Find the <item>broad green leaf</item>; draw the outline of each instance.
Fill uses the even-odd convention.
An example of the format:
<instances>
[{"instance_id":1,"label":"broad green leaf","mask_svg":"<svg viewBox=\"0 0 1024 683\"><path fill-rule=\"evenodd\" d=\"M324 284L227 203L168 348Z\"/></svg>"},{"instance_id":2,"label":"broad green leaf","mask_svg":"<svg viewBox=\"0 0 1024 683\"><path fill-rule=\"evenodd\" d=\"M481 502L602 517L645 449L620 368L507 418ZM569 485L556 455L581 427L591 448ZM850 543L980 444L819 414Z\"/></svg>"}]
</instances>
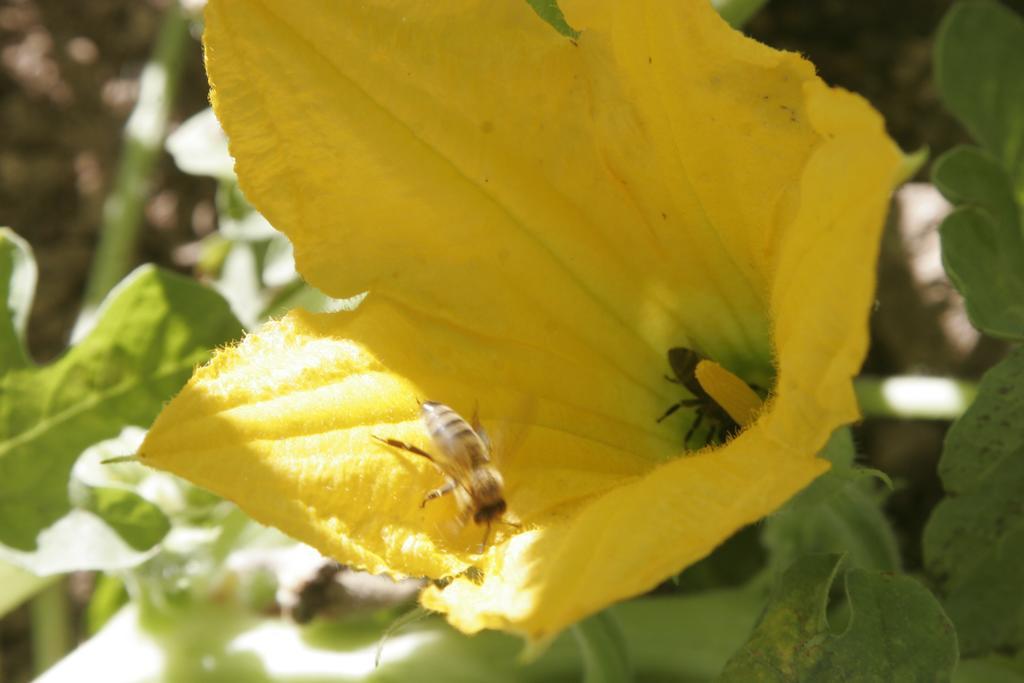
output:
<instances>
[{"instance_id":1,"label":"broad green leaf","mask_svg":"<svg viewBox=\"0 0 1024 683\"><path fill-rule=\"evenodd\" d=\"M164 403L183 385L195 366L207 359L210 349L239 335L240 326L220 296L187 278L146 266L135 271L111 293L100 312L100 319L88 337L49 366L16 369L0 376L0 542L18 550L32 550L39 533L70 510L67 488L71 465L86 446L117 434L125 424L149 424Z\"/></svg>"},{"instance_id":2,"label":"broad green leaf","mask_svg":"<svg viewBox=\"0 0 1024 683\"><path fill-rule=\"evenodd\" d=\"M828 597L842 557L835 555L819 555L802 558L784 574L759 623L745 646L731 659L719 680L727 682L788 681L931 681L948 679L957 661L956 637L952 626L934 597L916 581L906 576L855 569L846 572L846 593L851 615L848 626L842 633L832 633L826 615Z\"/></svg>"},{"instance_id":3,"label":"broad green leaf","mask_svg":"<svg viewBox=\"0 0 1024 683\"><path fill-rule=\"evenodd\" d=\"M984 653L998 648L1024 646L1024 507L1021 503L1024 486L1024 365L1024 349L1017 349L983 377L975 403L949 430L938 469L948 496L936 507L924 533L923 546L926 569L940 585L946 609L956 626L964 654Z\"/></svg>"},{"instance_id":4,"label":"broad green leaf","mask_svg":"<svg viewBox=\"0 0 1024 683\"><path fill-rule=\"evenodd\" d=\"M561 34L570 38L577 38L580 34L568 24L559 6L557 0L527 0L528 3L541 18Z\"/></svg>"},{"instance_id":5,"label":"broad green leaf","mask_svg":"<svg viewBox=\"0 0 1024 683\"><path fill-rule=\"evenodd\" d=\"M29 365L31 361L24 345L24 337L37 277L37 268L29 245L8 228L0 228L0 303L3 307L0 311L0 372Z\"/></svg>"},{"instance_id":6,"label":"broad green leaf","mask_svg":"<svg viewBox=\"0 0 1024 683\"><path fill-rule=\"evenodd\" d=\"M978 328L994 336L1009 339L1024 339L1024 234L1022 228L1020 207L1015 200L1007 173L990 155L976 148L959 147L942 156L933 168L933 178L939 190L958 207L944 220L940 230L945 268L957 288L965 297L969 315Z\"/></svg>"},{"instance_id":7,"label":"broad green leaf","mask_svg":"<svg viewBox=\"0 0 1024 683\"><path fill-rule=\"evenodd\" d=\"M848 428L836 432L822 453L834 466L763 523L762 542L769 551L771 566L780 572L804 555L815 553L847 553L853 566L882 571L897 571L900 567L899 551L893 531L882 511L873 472L853 465L854 447Z\"/></svg>"},{"instance_id":8,"label":"broad green leaf","mask_svg":"<svg viewBox=\"0 0 1024 683\"><path fill-rule=\"evenodd\" d=\"M1019 202L1024 202L1024 68L1024 20L1011 10L992 0L976 0L957 4L946 14L938 33L935 46L935 71L938 88L947 106L966 126L974 138L1007 168Z\"/></svg>"}]
</instances>

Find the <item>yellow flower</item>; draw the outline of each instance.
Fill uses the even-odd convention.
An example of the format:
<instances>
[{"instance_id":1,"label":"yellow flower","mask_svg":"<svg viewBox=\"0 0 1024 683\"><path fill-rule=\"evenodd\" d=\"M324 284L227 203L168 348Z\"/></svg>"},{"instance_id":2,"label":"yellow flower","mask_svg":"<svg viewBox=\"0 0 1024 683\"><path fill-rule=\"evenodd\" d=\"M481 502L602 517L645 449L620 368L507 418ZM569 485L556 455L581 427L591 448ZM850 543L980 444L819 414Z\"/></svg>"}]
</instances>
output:
<instances>
[{"instance_id":1,"label":"yellow flower","mask_svg":"<svg viewBox=\"0 0 1024 683\"><path fill-rule=\"evenodd\" d=\"M140 452L146 463L179 474L236 502L250 514L344 562L374 572L452 579L426 589L421 600L466 632L495 627L543 638L615 601L641 593L709 553L738 528L765 516L828 468L816 454L835 428L858 417L850 381L865 354L878 236L902 158L875 112L857 96L824 86L801 56L769 49L728 28L704 0L563 0L561 5L579 40L566 39L540 20L523 0L212 1L207 9L206 56L215 108L229 136L241 185L254 204L293 241L299 269L309 282L336 298L371 292L359 310L332 314L291 313L218 354L159 416ZM418 400L442 401L469 417L475 404L497 442L495 460L505 480L509 524L497 524L483 554L481 526L456 527L453 496L418 505L445 478L425 459L389 448L372 437L394 438L432 449L419 415ZM660 423L655 419L688 394L665 378L670 347L696 348L751 384L774 389L751 425L725 445L687 454L682 440L695 411L687 407Z\"/></svg>"}]
</instances>

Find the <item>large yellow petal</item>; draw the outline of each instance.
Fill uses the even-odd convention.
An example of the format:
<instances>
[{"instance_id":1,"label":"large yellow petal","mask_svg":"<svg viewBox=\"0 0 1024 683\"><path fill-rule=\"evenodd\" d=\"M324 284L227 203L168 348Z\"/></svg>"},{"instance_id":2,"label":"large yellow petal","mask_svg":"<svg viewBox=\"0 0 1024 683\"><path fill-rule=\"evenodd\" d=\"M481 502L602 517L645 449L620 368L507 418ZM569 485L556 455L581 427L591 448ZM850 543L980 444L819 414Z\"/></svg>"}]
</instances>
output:
<instances>
[{"instance_id":1,"label":"large yellow petal","mask_svg":"<svg viewBox=\"0 0 1024 683\"><path fill-rule=\"evenodd\" d=\"M568 20L583 31L576 44L559 36L518 0L329 3L212 0L208 8L207 59L218 113L229 135L241 182L249 198L294 241L300 269L310 281L337 297L371 289L369 300L355 314L292 314L217 355L159 417L141 451L143 458L235 500L253 515L348 563L388 573L448 577L476 568L423 598L466 631L498 626L541 638L616 600L645 590L706 554L740 526L769 513L827 466L814 457L834 428L857 417L849 381L864 356L878 234L900 158L873 111L855 96L826 88L802 58L761 47L725 26L705 1L564 1ZM429 462L382 447L373 434L429 445L415 407L425 399L442 400L468 415L477 401L488 430L510 434L498 454L514 527L503 525L484 555L475 554L480 528L451 529L452 500L417 507L424 493L443 481ZM672 346L696 347L749 381L776 381L774 394L753 425L724 447L681 457L679 421L654 421L679 396L663 378Z\"/></svg>"},{"instance_id":2,"label":"large yellow petal","mask_svg":"<svg viewBox=\"0 0 1024 683\"><path fill-rule=\"evenodd\" d=\"M808 117L826 140L812 156L801 173L798 197L782 228L772 290L770 311L778 372L775 391L779 405L786 405L777 425L776 439L784 443L823 439L836 425L852 422L859 416L851 380L862 364L869 342L867 321L873 300L878 247L891 188L900 181L902 155L885 133L881 117L856 95L827 88L819 82L805 85Z\"/></svg>"}]
</instances>

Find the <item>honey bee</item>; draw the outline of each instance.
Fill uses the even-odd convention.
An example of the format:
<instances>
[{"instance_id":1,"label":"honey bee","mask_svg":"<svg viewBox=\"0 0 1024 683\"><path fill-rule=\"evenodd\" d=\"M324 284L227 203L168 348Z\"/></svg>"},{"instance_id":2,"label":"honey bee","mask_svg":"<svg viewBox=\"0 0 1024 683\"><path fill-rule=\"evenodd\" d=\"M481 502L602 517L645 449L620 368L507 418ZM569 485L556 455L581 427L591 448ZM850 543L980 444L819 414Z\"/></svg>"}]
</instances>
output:
<instances>
[{"instance_id":1,"label":"honey bee","mask_svg":"<svg viewBox=\"0 0 1024 683\"><path fill-rule=\"evenodd\" d=\"M705 420L711 423L703 445L723 442L739 430L740 426L733 418L706 390L696 376L696 368L705 357L695 350L683 347L675 347L668 350L668 361L674 377L665 376L668 381L681 385L692 394L693 398L685 398L670 406L662 416L656 420L660 423L682 407L694 408L696 416L684 438L683 447L688 446L691 439Z\"/></svg>"},{"instance_id":2,"label":"honey bee","mask_svg":"<svg viewBox=\"0 0 1024 683\"><path fill-rule=\"evenodd\" d=\"M429 501L453 493L459 512L459 523L464 524L471 518L477 525L487 525L482 547L486 546L493 522L498 521L515 527L519 526L501 519L507 507L504 497L504 485L501 475L491 462L491 442L475 412L471 424L452 408L439 402L428 401L421 404L421 416L436 450L436 456L413 445L396 439L372 437L385 444L424 457L431 461L446 478L444 485L427 493L421 503L423 508Z\"/></svg>"}]
</instances>

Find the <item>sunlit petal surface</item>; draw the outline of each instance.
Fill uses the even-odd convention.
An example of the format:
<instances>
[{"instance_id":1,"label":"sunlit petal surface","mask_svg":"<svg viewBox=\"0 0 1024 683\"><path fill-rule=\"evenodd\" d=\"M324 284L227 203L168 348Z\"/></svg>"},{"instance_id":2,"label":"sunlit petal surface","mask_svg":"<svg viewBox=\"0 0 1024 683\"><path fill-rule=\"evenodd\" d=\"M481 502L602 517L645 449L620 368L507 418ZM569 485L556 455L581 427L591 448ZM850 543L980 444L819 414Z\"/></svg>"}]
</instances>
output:
<instances>
[{"instance_id":1,"label":"sunlit petal surface","mask_svg":"<svg viewBox=\"0 0 1024 683\"><path fill-rule=\"evenodd\" d=\"M857 417L850 381L865 353L878 235L901 158L872 109L854 95L826 88L800 56L770 50L729 29L703 0L561 3L580 39L563 38L519 0L348 2L212 0L207 10L206 50L215 108L227 132L242 188L265 216L293 240L299 269L310 282L337 298L371 290L356 313L288 315L220 353L161 414L142 449L142 457L238 502L246 511L345 562L380 573L456 578L422 598L464 631L504 627L539 639L616 600L643 592L711 551L736 529L769 513L828 467L815 455L834 428ZM468 417L478 405L505 480L509 511L481 555L482 525L457 526L451 496L419 506L424 494L445 481L428 460L384 446L374 436L432 447L417 414L421 400L443 401ZM726 445L684 455L683 437L693 412L655 422L683 393L664 378L671 347L695 348L750 383L774 390L754 423Z\"/></svg>"}]
</instances>

